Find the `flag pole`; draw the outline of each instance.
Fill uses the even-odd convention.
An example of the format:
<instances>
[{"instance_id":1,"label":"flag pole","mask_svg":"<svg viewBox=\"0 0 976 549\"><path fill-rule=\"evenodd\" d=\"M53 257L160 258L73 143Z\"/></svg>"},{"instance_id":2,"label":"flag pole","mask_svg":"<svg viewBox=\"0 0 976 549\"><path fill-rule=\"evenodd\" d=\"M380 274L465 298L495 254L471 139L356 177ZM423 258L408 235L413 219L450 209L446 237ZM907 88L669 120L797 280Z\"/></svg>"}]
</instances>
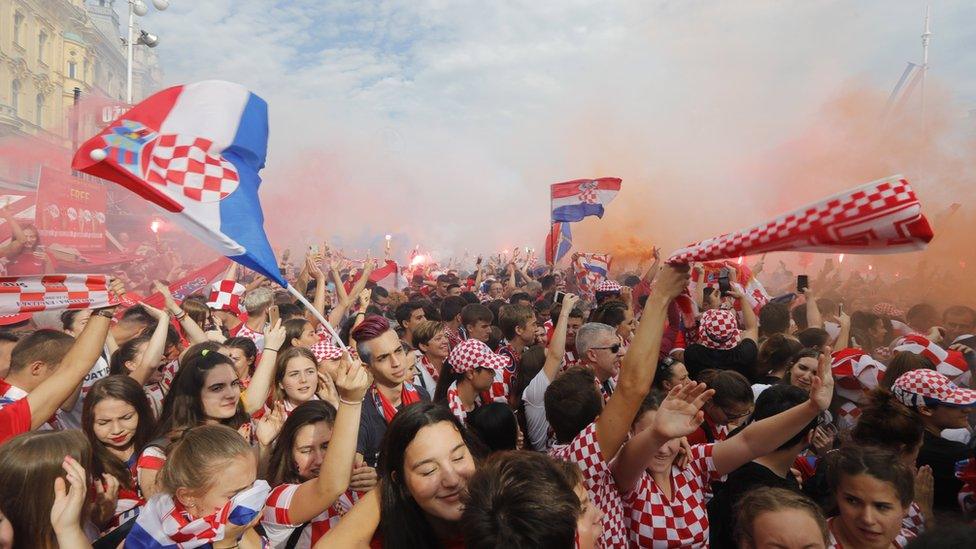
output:
<instances>
[{"instance_id":1,"label":"flag pole","mask_svg":"<svg viewBox=\"0 0 976 549\"><path fill-rule=\"evenodd\" d=\"M334 339L339 347L344 351L348 351L347 347L342 341L334 329L318 310L308 301L306 297L299 292L293 285L289 284L286 288L290 293L304 305L327 330Z\"/></svg>"},{"instance_id":2,"label":"flag pole","mask_svg":"<svg viewBox=\"0 0 976 549\"><path fill-rule=\"evenodd\" d=\"M550 265L554 270L556 262L556 257L558 246L554 232L554 222L552 216L553 207L552 190L550 184L550 220L549 247L549 252L552 259Z\"/></svg>"}]
</instances>

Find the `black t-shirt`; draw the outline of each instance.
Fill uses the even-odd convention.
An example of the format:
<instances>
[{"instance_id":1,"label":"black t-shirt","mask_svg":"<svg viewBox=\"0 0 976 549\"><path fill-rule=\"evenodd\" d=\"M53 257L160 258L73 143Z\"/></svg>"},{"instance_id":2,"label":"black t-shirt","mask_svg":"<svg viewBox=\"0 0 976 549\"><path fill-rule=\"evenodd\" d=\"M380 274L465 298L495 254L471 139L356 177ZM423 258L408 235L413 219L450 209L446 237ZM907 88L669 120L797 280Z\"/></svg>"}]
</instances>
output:
<instances>
[{"instance_id":1,"label":"black t-shirt","mask_svg":"<svg viewBox=\"0 0 976 549\"><path fill-rule=\"evenodd\" d=\"M735 370L747 377L751 383L757 382L755 372L758 355L758 348L756 342L751 339L745 339L731 349L726 350L712 349L699 344L693 344L687 347L684 353L684 363L691 379L698 379L698 375L705 369Z\"/></svg>"},{"instance_id":2,"label":"black t-shirt","mask_svg":"<svg viewBox=\"0 0 976 549\"><path fill-rule=\"evenodd\" d=\"M762 487L774 487L783 488L799 492L799 486L791 475L784 479L768 468L755 462L749 462L728 475L727 480L708 505L710 548L715 549L734 549L733 533L735 528L734 506L745 494L754 489Z\"/></svg>"},{"instance_id":3,"label":"black t-shirt","mask_svg":"<svg viewBox=\"0 0 976 549\"><path fill-rule=\"evenodd\" d=\"M376 468L381 444L387 428L387 424L382 414L374 403L371 392L367 391L363 404L359 429L357 447L357 453L363 455L366 465ZM414 385L422 401L431 401L430 395L422 386ZM402 405L397 410L402 410Z\"/></svg>"},{"instance_id":4,"label":"black t-shirt","mask_svg":"<svg viewBox=\"0 0 976 549\"><path fill-rule=\"evenodd\" d=\"M972 452L965 444L955 441L949 440L933 434L926 430L923 439L923 444L918 456L917 466L930 465L934 481L934 502L933 506L934 510L961 513L958 501L958 494L963 483L955 477L955 466L958 461L965 460L972 456Z\"/></svg>"}]
</instances>

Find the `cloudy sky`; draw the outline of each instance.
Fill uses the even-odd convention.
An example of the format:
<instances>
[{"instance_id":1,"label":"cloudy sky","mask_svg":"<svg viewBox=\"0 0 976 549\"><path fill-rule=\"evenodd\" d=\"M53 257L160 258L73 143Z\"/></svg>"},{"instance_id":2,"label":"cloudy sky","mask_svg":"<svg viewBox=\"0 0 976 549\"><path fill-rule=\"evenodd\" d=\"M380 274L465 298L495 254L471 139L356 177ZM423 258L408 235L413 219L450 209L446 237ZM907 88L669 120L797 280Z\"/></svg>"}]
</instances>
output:
<instances>
[{"instance_id":1,"label":"cloudy sky","mask_svg":"<svg viewBox=\"0 0 976 549\"><path fill-rule=\"evenodd\" d=\"M277 241L330 237L353 247L378 243L389 232L403 245L419 243L445 253L470 247L540 246L548 225L548 184L574 178L614 175L624 178L624 189L601 223L616 234L632 230L653 241L670 243L712 236L701 231L736 229L728 224L771 213L782 200L769 198L779 182L756 176L825 118L839 123L884 100L908 61L920 61L924 2L907 0L821 1L611 1L558 0L511 1L171 0L171 9L145 16L142 26L162 36L158 52L168 85L212 78L237 81L268 100L271 107L272 144L262 192L269 228ZM947 120L961 120L976 103L975 3L968 1L936 1L932 3L929 100ZM672 209L693 209L704 217L698 224L634 225L635 220L667 217ZM835 118L837 104L848 105L846 114Z\"/></svg>"}]
</instances>

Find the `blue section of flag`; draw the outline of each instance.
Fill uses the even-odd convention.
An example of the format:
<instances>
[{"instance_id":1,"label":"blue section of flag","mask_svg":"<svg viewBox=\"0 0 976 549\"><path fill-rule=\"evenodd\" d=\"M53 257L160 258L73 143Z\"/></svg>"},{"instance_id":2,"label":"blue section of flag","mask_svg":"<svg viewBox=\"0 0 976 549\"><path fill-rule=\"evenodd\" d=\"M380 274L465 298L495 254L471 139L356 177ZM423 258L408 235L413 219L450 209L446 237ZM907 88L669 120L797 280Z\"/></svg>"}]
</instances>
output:
<instances>
[{"instance_id":1,"label":"blue section of flag","mask_svg":"<svg viewBox=\"0 0 976 549\"><path fill-rule=\"evenodd\" d=\"M558 242L556 247L555 262L557 263L572 249L572 236L570 223L560 223L559 229Z\"/></svg>"},{"instance_id":2,"label":"blue section of flag","mask_svg":"<svg viewBox=\"0 0 976 549\"><path fill-rule=\"evenodd\" d=\"M222 151L222 156L236 167L240 181L238 189L220 202L220 231L244 247L246 252L231 259L262 274L283 287L287 286L264 230L264 218L258 195L261 179L258 173L265 165L269 129L268 124L267 103L256 95L250 94L232 145Z\"/></svg>"},{"instance_id":3,"label":"blue section of flag","mask_svg":"<svg viewBox=\"0 0 976 549\"><path fill-rule=\"evenodd\" d=\"M582 220L588 216L596 216L602 219L604 212L604 206L600 203L581 203L558 207L552 210L552 222L577 222Z\"/></svg>"}]
</instances>

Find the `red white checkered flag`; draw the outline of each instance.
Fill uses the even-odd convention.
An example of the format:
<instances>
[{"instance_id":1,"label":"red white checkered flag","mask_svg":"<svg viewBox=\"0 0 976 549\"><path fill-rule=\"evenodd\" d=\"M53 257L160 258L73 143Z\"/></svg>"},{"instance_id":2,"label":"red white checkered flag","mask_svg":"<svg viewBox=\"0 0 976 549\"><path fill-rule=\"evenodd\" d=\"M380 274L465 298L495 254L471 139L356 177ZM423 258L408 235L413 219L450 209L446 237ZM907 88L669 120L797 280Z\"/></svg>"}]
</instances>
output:
<instances>
[{"instance_id":1,"label":"red white checkered flag","mask_svg":"<svg viewBox=\"0 0 976 549\"><path fill-rule=\"evenodd\" d=\"M730 233L698 242L675 252L669 259L669 263L690 263L754 255L774 251L803 251L807 252L885 254L923 249L933 237L933 232L922 212L920 204L907 179L899 175L894 175L827 198L748 229Z\"/></svg>"},{"instance_id":2,"label":"red white checkered flag","mask_svg":"<svg viewBox=\"0 0 976 549\"><path fill-rule=\"evenodd\" d=\"M54 310L98 308L120 303L108 290L108 277L103 275L68 274L66 275L41 275L10 277L0 277L0 315L6 315Z\"/></svg>"}]
</instances>

